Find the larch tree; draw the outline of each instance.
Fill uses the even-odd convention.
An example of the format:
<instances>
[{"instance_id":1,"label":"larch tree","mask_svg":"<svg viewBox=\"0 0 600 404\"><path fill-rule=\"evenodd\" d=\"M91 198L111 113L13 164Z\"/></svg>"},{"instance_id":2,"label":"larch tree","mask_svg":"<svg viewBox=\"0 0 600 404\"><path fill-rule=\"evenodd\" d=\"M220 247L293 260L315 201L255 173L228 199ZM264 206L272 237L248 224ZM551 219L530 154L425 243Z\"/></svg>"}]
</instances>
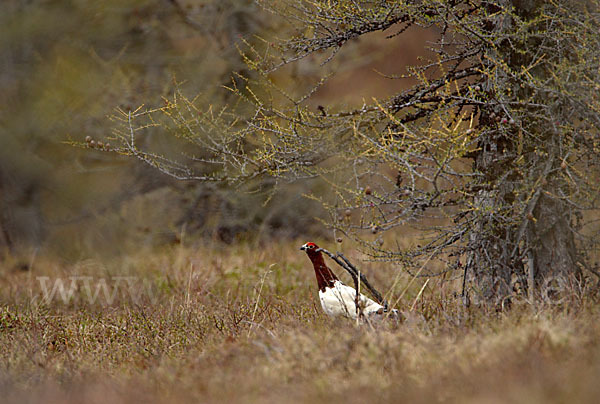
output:
<instances>
[{"instance_id":1,"label":"larch tree","mask_svg":"<svg viewBox=\"0 0 600 404\"><path fill-rule=\"evenodd\" d=\"M600 147L600 9L597 0L583 1L494 0L348 1L289 1L261 3L267 10L285 18L295 31L288 39L273 41L253 37L241 50L251 75L235 76L229 89L238 95L238 105L203 107L201 102L185 97L180 90L160 108L123 111L116 115L120 125L112 136L113 150L137 158L176 178L236 184L267 176L280 182L319 177L327 180L331 194L318 196L329 212L329 226L358 242L372 259L397 262L409 272L429 276L453 271L463 282L463 293L479 300L500 304L512 295L517 281L531 297L549 285L574 285L595 271L589 256L594 247L594 211L597 207ZM329 77L329 72L299 95L273 78L289 65L306 62L309 56L320 62L323 70L348 44L372 32L385 32L389 41L401 41L414 26L427 30L438 38L424 50L421 62L388 78L417 82L408 89L383 100L375 100L353 109L336 104L315 108L310 98ZM171 133L190 143L188 153L180 160L143 149L143 134L154 128ZM422 243L403 249L388 240L402 237L402 230L411 225L423 228Z\"/></svg>"}]
</instances>

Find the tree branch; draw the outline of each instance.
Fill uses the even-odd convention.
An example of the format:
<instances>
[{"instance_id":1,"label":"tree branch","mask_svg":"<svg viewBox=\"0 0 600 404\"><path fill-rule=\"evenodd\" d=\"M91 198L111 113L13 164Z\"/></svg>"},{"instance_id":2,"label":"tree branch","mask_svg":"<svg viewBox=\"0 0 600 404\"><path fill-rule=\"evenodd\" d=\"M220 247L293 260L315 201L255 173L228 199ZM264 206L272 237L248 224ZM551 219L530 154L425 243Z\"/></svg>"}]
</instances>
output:
<instances>
[{"instance_id":1,"label":"tree branch","mask_svg":"<svg viewBox=\"0 0 600 404\"><path fill-rule=\"evenodd\" d=\"M378 303L384 306L384 311L388 312L388 302L384 299L379 291L373 287L364 274L357 269L343 254L339 253L335 255L324 248L320 248L316 251L321 251L328 255L332 259L349 273L353 279L358 297L358 285L359 279L366 287Z\"/></svg>"}]
</instances>

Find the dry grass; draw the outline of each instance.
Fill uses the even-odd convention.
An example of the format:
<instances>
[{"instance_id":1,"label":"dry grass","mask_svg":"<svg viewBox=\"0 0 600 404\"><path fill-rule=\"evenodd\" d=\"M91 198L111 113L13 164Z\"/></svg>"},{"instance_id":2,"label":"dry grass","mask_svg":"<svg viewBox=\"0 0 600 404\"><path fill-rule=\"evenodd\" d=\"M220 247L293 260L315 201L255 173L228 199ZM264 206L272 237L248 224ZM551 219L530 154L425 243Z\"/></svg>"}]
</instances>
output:
<instances>
[{"instance_id":1,"label":"dry grass","mask_svg":"<svg viewBox=\"0 0 600 404\"><path fill-rule=\"evenodd\" d=\"M0 314L0 392L4 402L266 402L475 402L596 402L600 396L600 327L597 320L600 306L589 299L574 300L566 305L535 308L527 304L517 305L510 312L500 313L484 308L463 308L454 296L455 282L432 279L405 323L358 327L348 321L327 319L319 309L311 265L293 242L266 246L204 247L193 249L183 247L102 263L89 261L65 268L56 260L38 258L30 271L3 270L0 295L4 305ZM67 305L57 300L45 304L37 277L92 276L94 281L128 273L139 285L151 285L152 294L144 292L137 303L121 292L111 306L89 302L80 287ZM401 296L398 307L408 311L425 280L416 280L402 296L410 279L402 275L390 295ZM376 285L391 285L397 274L390 265L362 264Z\"/></svg>"}]
</instances>

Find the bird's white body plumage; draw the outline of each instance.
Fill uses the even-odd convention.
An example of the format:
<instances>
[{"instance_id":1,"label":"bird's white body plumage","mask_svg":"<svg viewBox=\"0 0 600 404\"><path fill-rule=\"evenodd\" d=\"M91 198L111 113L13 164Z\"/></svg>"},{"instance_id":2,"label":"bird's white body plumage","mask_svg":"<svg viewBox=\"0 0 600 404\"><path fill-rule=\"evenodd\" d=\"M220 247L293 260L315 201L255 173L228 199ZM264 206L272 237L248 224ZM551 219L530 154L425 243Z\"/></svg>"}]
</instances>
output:
<instances>
[{"instance_id":1,"label":"bird's white body plumage","mask_svg":"<svg viewBox=\"0 0 600 404\"><path fill-rule=\"evenodd\" d=\"M319 291L319 295L322 307L325 313L330 316L343 316L356 319L357 315L355 303L355 299L356 293L355 289L344 284L340 281L336 280L332 287L326 287L324 291ZM364 314L367 315L376 313L383 314L384 307L360 293L359 300L359 304Z\"/></svg>"}]
</instances>

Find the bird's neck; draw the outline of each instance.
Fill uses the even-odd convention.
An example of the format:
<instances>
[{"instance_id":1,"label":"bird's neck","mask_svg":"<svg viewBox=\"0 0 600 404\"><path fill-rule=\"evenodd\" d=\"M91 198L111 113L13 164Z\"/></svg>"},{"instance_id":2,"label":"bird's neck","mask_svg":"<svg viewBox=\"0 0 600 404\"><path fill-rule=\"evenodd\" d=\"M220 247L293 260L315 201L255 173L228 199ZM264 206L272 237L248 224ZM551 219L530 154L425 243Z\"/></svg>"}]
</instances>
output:
<instances>
[{"instance_id":1,"label":"bird's neck","mask_svg":"<svg viewBox=\"0 0 600 404\"><path fill-rule=\"evenodd\" d=\"M334 282L338 280L337 276L333 272L325 263L323 256L321 252L309 256L313 264L318 285L320 291L324 291L328 287L333 287Z\"/></svg>"}]
</instances>

